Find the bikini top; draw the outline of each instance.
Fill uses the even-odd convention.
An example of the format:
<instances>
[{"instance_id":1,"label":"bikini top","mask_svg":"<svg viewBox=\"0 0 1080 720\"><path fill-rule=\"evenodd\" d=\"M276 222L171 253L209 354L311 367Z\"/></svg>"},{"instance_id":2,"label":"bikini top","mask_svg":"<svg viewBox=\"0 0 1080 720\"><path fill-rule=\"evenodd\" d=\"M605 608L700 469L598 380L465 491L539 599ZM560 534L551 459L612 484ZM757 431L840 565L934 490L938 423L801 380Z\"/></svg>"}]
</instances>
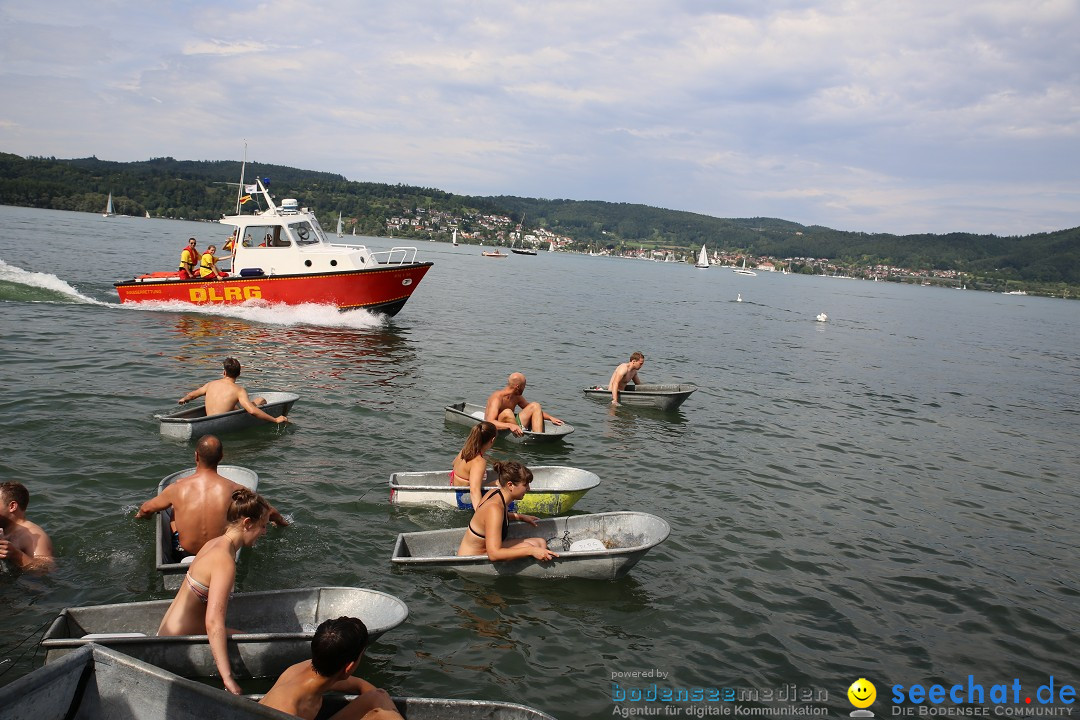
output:
<instances>
[{"instance_id":1,"label":"bikini top","mask_svg":"<svg viewBox=\"0 0 1080 720\"><path fill-rule=\"evenodd\" d=\"M506 509L505 500L503 500L504 507L503 520L503 537L504 540L508 532L509 526L508 514ZM492 494L482 500L477 509L477 513L482 505L493 497L497 496L502 500L501 490L495 490ZM481 539L485 539L485 535L475 530L472 525L472 521L470 520L468 530Z\"/></svg>"}]
</instances>

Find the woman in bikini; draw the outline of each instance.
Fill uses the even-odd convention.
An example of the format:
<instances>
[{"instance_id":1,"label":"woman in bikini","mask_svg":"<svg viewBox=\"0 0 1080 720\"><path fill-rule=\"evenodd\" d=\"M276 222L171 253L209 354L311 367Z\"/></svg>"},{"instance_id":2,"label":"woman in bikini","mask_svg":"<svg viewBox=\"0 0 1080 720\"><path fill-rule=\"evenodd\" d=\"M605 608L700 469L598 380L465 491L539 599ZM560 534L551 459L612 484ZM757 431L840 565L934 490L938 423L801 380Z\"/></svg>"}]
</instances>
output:
<instances>
[{"instance_id":1,"label":"woman in bikini","mask_svg":"<svg viewBox=\"0 0 1080 720\"><path fill-rule=\"evenodd\" d=\"M483 454L492 448L498 432L494 424L484 421L473 427L462 449L453 460L451 475L451 486L469 486L471 504L474 510L478 507L483 495L483 488L487 471L487 461Z\"/></svg>"},{"instance_id":2,"label":"woman in bikini","mask_svg":"<svg viewBox=\"0 0 1080 720\"><path fill-rule=\"evenodd\" d=\"M208 541L200 550L191 564L180 589L165 614L158 630L158 636L197 635L206 634L217 669L227 690L238 695L243 691L232 677L227 648L226 612L236 573L235 556L240 547L251 547L265 532L271 508L266 500L246 488L234 491L227 515L228 524L223 535Z\"/></svg>"},{"instance_id":3,"label":"woman in bikini","mask_svg":"<svg viewBox=\"0 0 1080 720\"><path fill-rule=\"evenodd\" d=\"M508 504L524 497L532 480L532 473L518 462L496 462L494 466L497 476L498 487L489 491L478 504L457 552L458 556L485 555L492 561L502 561L528 557L546 561L559 556L547 548L545 540L541 538L506 539L510 518L537 526L537 518L529 515L508 512Z\"/></svg>"}]
</instances>

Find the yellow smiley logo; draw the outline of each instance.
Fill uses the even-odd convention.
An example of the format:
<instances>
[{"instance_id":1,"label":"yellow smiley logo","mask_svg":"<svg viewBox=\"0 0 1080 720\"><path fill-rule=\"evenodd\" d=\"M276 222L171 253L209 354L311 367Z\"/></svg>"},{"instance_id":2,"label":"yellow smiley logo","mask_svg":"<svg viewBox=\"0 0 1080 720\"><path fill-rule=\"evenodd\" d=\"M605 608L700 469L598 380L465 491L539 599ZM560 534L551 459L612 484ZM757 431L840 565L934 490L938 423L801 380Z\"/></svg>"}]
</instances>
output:
<instances>
[{"instance_id":1,"label":"yellow smiley logo","mask_svg":"<svg viewBox=\"0 0 1080 720\"><path fill-rule=\"evenodd\" d=\"M854 707L862 709L868 707L873 704L876 698L876 688L872 683L864 678L860 678L848 688L848 699Z\"/></svg>"}]
</instances>

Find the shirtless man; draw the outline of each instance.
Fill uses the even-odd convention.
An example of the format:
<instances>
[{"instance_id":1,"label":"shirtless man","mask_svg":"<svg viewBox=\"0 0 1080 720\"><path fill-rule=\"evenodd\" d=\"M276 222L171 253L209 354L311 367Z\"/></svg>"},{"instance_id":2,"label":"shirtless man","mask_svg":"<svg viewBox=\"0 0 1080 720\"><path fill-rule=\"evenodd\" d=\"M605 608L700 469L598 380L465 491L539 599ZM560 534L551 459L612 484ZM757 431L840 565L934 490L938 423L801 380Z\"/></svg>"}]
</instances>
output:
<instances>
[{"instance_id":1,"label":"shirtless man","mask_svg":"<svg viewBox=\"0 0 1080 720\"><path fill-rule=\"evenodd\" d=\"M633 381L636 385L641 383L637 373L643 365L645 360L644 355L639 352L633 352L628 362L618 365L609 381L609 387L612 397L612 404L618 405L618 395L625 388L629 381Z\"/></svg>"},{"instance_id":2,"label":"shirtless man","mask_svg":"<svg viewBox=\"0 0 1080 720\"><path fill-rule=\"evenodd\" d=\"M178 404L184 404L194 399L206 395L205 405L207 415L214 415L228 412L242 407L250 414L260 419L277 424L288 422L288 418L284 415L275 418L256 407L265 404L265 399L257 398L253 401L249 399L247 391L235 382L242 370L237 359L229 357L224 360L223 367L223 377L208 383L179 399Z\"/></svg>"},{"instance_id":3,"label":"shirtless man","mask_svg":"<svg viewBox=\"0 0 1080 720\"><path fill-rule=\"evenodd\" d=\"M223 456L221 440L212 435L205 435L198 441L195 452L196 472L169 485L156 497L143 503L136 514L135 518L147 518L172 506L173 549L178 560L188 555L196 555L206 542L223 534L227 524L226 514L234 491L243 486L218 474L217 468ZM285 527L289 522L271 505L269 521L280 527Z\"/></svg>"},{"instance_id":4,"label":"shirtless man","mask_svg":"<svg viewBox=\"0 0 1080 720\"><path fill-rule=\"evenodd\" d=\"M53 548L50 538L38 525L26 519L25 514L29 501L29 492L21 483L15 482L0 483L0 560L4 560L21 569L48 571L54 567Z\"/></svg>"},{"instance_id":5,"label":"shirtless man","mask_svg":"<svg viewBox=\"0 0 1080 720\"><path fill-rule=\"evenodd\" d=\"M545 419L557 425L562 425L563 421L544 412L539 403L529 403L522 394L526 386L526 378L522 373L516 372L509 376L507 386L491 394L487 401L484 420L493 423L499 430L509 430L520 437L526 428L533 432L543 432ZM518 407L524 408L520 413L514 413Z\"/></svg>"},{"instance_id":6,"label":"shirtless man","mask_svg":"<svg viewBox=\"0 0 1080 720\"><path fill-rule=\"evenodd\" d=\"M312 642L312 659L298 663L286 669L271 689L259 703L307 720L314 720L322 707L324 693L333 691L348 694L357 694L356 698L333 716L332 720L359 718L366 720L403 720L386 691L375 687L363 679L352 676L361 658L368 639L368 631L361 620L348 616L324 621L317 629Z\"/></svg>"}]
</instances>

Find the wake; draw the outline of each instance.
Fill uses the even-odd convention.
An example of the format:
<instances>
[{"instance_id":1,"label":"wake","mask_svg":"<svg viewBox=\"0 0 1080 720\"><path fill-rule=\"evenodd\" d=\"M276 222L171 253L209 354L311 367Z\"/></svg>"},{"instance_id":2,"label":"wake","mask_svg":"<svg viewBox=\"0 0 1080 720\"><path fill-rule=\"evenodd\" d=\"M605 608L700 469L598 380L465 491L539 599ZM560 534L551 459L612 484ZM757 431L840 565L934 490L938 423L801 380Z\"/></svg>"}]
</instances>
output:
<instances>
[{"instance_id":1,"label":"wake","mask_svg":"<svg viewBox=\"0 0 1080 720\"><path fill-rule=\"evenodd\" d=\"M62 279L52 274L28 271L0 260L0 300L11 300L29 302L77 303L103 306L109 304L84 295Z\"/></svg>"},{"instance_id":2,"label":"wake","mask_svg":"<svg viewBox=\"0 0 1080 720\"><path fill-rule=\"evenodd\" d=\"M271 304L256 300L251 300L239 305L195 305L178 301L155 301L117 305L120 309L141 311L175 313L195 313L204 315L233 318L266 325L287 326L307 325L320 327L352 329L368 329L385 325L386 318L360 309L343 312L331 305L307 304L295 305Z\"/></svg>"},{"instance_id":3,"label":"wake","mask_svg":"<svg viewBox=\"0 0 1080 720\"><path fill-rule=\"evenodd\" d=\"M256 299L240 305L197 305L176 301L149 302L124 304L100 301L82 294L67 282L52 274L28 271L0 260L0 301L67 303L87 304L124 311L198 314L202 315L233 318L266 325L283 326L307 325L320 327L363 330L384 326L387 321L385 317L360 309L343 312L332 306L313 304L292 305L270 304Z\"/></svg>"}]
</instances>

